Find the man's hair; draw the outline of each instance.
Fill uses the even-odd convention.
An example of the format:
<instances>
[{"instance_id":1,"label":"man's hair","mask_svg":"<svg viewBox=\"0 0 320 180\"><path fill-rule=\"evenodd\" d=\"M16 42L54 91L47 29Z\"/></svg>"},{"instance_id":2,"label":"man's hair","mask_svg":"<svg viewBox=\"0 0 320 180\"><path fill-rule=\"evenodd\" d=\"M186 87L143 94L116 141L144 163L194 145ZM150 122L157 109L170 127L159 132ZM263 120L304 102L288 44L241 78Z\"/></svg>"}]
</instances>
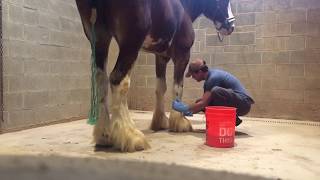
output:
<instances>
[{"instance_id":1,"label":"man's hair","mask_svg":"<svg viewBox=\"0 0 320 180\"><path fill-rule=\"evenodd\" d=\"M208 70L208 66L206 65L206 61L203 60L203 64L199 70L201 70L203 72L207 72Z\"/></svg>"}]
</instances>

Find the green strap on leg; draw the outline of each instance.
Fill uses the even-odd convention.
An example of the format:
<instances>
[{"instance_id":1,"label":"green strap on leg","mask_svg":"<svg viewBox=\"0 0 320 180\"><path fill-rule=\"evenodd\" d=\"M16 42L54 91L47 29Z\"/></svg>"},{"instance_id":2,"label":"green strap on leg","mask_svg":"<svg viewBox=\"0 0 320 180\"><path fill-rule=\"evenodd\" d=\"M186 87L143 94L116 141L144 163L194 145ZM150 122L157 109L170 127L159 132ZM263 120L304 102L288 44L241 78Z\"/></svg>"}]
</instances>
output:
<instances>
[{"instance_id":1,"label":"green strap on leg","mask_svg":"<svg viewBox=\"0 0 320 180\"><path fill-rule=\"evenodd\" d=\"M87 123L92 125L96 124L97 121L99 117L99 107L100 93L98 87L96 75L97 75L96 55L95 50L96 37L95 34L94 23L92 26L92 31L91 47L92 52L91 57L91 105L88 117L88 119Z\"/></svg>"}]
</instances>

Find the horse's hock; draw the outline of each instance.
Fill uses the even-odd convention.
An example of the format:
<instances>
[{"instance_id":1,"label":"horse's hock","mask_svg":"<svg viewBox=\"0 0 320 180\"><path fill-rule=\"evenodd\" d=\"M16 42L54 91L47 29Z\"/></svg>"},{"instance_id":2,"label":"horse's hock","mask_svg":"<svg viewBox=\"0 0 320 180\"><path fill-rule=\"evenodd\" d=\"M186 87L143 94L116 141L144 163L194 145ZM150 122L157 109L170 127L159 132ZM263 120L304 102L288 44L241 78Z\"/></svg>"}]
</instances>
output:
<instances>
[{"instance_id":1,"label":"horse's hock","mask_svg":"<svg viewBox=\"0 0 320 180\"><path fill-rule=\"evenodd\" d=\"M315 1L306 1L302 3L295 1L288 1L278 4L273 1L253 0L244 1L232 0L232 5L239 10L235 13L237 27L241 32L236 31L222 43L218 42L212 24L204 18L199 18L194 24L196 35L192 57L205 57L210 67L220 67L231 71L244 82L249 91L257 101L250 115L258 117L277 117L281 118L319 120L320 113L318 93L319 71L319 23L316 18L319 13L319 3ZM90 47L84 36L76 6L74 1L59 1L52 3L45 1L40 3L12 1L1 1L2 32L2 60L3 68L1 72L2 82L1 94L2 106L0 128L2 132L51 123L68 119L79 119L87 116L89 106L90 78ZM145 110L152 110L153 104L155 81L154 66L154 58L151 54L140 53L131 77L132 81L129 93L128 103L130 108ZM192 79L186 79L183 98L191 102L197 96L201 95L201 91L195 91ZM117 48L113 43L110 50L109 73L116 56ZM170 106L171 95L166 95L166 106ZM173 72L169 64L168 74Z\"/></svg>"}]
</instances>

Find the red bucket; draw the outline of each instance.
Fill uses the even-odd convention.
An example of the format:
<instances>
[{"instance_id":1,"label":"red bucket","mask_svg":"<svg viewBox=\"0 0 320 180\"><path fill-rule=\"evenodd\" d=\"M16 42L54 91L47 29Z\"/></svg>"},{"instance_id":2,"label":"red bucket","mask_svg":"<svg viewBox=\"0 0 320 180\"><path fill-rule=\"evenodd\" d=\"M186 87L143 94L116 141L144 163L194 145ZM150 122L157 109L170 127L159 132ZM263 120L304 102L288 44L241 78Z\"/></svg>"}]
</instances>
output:
<instances>
[{"instance_id":1,"label":"red bucket","mask_svg":"<svg viewBox=\"0 0 320 180\"><path fill-rule=\"evenodd\" d=\"M236 112L236 108L232 107L216 106L207 106L206 109L205 113L206 119L206 144L209 146L220 148L227 148L232 147L234 146L235 130Z\"/></svg>"}]
</instances>

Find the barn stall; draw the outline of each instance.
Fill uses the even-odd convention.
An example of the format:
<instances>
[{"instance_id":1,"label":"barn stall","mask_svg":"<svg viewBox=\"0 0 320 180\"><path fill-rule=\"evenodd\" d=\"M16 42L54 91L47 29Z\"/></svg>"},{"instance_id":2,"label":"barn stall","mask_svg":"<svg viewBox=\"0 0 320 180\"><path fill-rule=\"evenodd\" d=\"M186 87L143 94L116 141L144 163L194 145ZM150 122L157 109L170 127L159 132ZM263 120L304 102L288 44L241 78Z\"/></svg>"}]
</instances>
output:
<instances>
[{"instance_id":1,"label":"barn stall","mask_svg":"<svg viewBox=\"0 0 320 180\"><path fill-rule=\"evenodd\" d=\"M154 132L149 130L154 105L155 77L155 61L153 55L141 52L133 69L128 104L137 127L143 131L151 145L151 149L140 152L120 154L111 149L94 151L94 147L91 143L92 126L85 124L90 104L90 45L84 34L75 2L58 0L43 1L2 0L1 5L1 67L1 112L2 118L0 122L1 144L0 153L5 156L12 155L52 156L52 155L93 158L129 160L141 162L148 161L162 163L164 167L169 164L175 164L199 168L273 178L302 179L300 178L315 179L319 176L319 128L320 106L319 90L320 34L320 3L315 0L235 0L231 1L236 19L236 28L232 35L225 37L224 42L219 42L215 29L211 22L204 17L200 17L193 23L196 37L192 50L192 58L201 57L205 59L210 67L218 67L231 72L239 78L256 101L249 115L243 118L243 124L236 128L235 147L228 149L217 149L205 145L205 118L203 114L196 115L190 119L197 131L188 133ZM191 79L185 79L183 99L190 103L202 95L202 85ZM168 89L166 96L166 110L170 111L173 65L169 64L167 75ZM117 56L118 48L113 41L107 69L111 71Z\"/></svg>"}]
</instances>

